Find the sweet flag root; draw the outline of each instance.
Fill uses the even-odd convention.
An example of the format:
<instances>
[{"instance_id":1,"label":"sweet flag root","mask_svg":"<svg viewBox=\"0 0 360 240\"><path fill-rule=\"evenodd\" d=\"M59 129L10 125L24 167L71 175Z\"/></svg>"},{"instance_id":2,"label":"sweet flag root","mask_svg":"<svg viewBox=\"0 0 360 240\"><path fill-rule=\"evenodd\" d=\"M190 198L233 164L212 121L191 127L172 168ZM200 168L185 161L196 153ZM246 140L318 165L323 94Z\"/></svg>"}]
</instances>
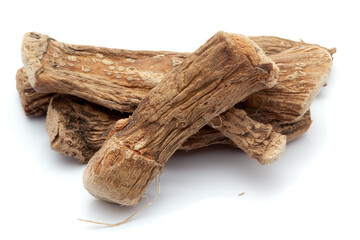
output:
<instances>
[{"instance_id":1,"label":"sweet flag root","mask_svg":"<svg viewBox=\"0 0 360 240\"><path fill-rule=\"evenodd\" d=\"M76 158L79 162L86 163L100 148L106 139L109 133L112 128L119 129L116 125L123 125L122 121L116 122L121 119L128 121L128 114L109 110L109 109L90 103L82 99L73 96L65 95L57 95L51 101L47 112L46 127L50 140L50 145L52 149L64 155ZM204 127L185 141L180 148L187 151L212 145L219 144L224 144L236 147L232 141L217 130L220 123L216 123L219 119L215 118L213 122L215 122L214 128L208 126ZM303 134L311 125L310 111L297 121L282 124L275 121L269 124L265 124L257 130L266 130L272 133L276 132L280 135L286 135L286 140L290 141ZM248 117L244 110L238 109L239 114L236 119L243 126L236 126L237 130L243 128L243 132L253 132L248 137L243 134L243 141L248 141L251 143L252 134L256 134L256 130L249 129L247 125L250 122L262 125ZM224 119L222 128L225 128L225 124L230 124L231 119L225 123L225 118L221 117ZM264 145L259 145L253 144L254 148L257 146L261 147ZM260 136L267 136L270 134L263 134ZM269 139L274 139L271 135ZM244 120L241 118L249 118Z\"/></svg>"},{"instance_id":2,"label":"sweet flag root","mask_svg":"<svg viewBox=\"0 0 360 240\"><path fill-rule=\"evenodd\" d=\"M181 53L165 51L136 51L66 44L44 35L36 33L25 33L22 45L22 56L24 67L19 69L16 75L16 85L25 114L29 116L46 115L46 129L49 135L51 148L62 154L73 157L84 163L88 162L83 178L85 187L94 197L127 206L137 205L146 188L155 176L163 171L167 161L177 149L190 150L215 144L226 144L240 149L263 165L277 161L285 149L286 143L304 134L311 126L310 106L326 82L332 68L332 56L337 49L328 49L318 45L267 36L249 37L223 32L219 32L193 53Z\"/></svg>"},{"instance_id":3,"label":"sweet flag root","mask_svg":"<svg viewBox=\"0 0 360 240\"><path fill-rule=\"evenodd\" d=\"M84 187L93 195L100 199L129 206L136 205L140 200L146 188L156 175L162 171L168 159L182 144L189 137L198 131L212 119L233 106L254 92L275 86L278 76L278 70L275 64L250 40L244 36L219 32L192 54L190 54L177 68L165 75L164 79L149 92L139 105L124 128L107 139L98 152L91 158L84 172Z\"/></svg>"}]
</instances>

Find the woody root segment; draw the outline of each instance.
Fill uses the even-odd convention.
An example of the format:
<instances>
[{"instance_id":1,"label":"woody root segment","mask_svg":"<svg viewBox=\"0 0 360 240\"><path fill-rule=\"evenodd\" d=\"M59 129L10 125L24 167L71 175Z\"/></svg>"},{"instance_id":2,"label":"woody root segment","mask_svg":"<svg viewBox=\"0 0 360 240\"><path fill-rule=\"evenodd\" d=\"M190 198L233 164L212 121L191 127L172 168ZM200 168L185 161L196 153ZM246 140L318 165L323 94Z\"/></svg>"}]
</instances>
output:
<instances>
[{"instance_id":1,"label":"woody root segment","mask_svg":"<svg viewBox=\"0 0 360 240\"><path fill-rule=\"evenodd\" d=\"M67 44L38 33L25 33L22 44L22 58L24 66L16 73L16 85L25 114L29 116L46 115L46 129L49 135L50 145L53 150L87 164L83 177L84 187L96 198L132 207L139 203L147 187L157 174L162 172L169 158L178 150L190 150L216 144L225 144L243 150L249 158L255 159L262 165L273 163L280 158L286 147L286 143L304 134L311 126L310 106L326 83L332 67L332 56L336 50L317 45L269 36L251 37L219 31L193 53L184 53L165 51L139 51Z\"/></svg>"}]
</instances>

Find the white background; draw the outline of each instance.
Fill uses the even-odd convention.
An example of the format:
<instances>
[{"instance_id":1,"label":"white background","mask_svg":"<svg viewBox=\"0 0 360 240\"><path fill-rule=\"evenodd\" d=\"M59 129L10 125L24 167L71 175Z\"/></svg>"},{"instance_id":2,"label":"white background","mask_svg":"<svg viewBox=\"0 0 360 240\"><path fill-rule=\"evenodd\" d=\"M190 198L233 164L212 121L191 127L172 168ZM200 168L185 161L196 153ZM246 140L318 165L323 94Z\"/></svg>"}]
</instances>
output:
<instances>
[{"instance_id":1,"label":"white background","mask_svg":"<svg viewBox=\"0 0 360 240\"><path fill-rule=\"evenodd\" d=\"M360 239L360 190L359 123L358 114L360 80L359 75L359 27L360 19L357 1L193 1L64 1L1 1L0 6L1 35L0 40L1 96L0 223L0 239L139 239ZM51 150L45 128L45 118L29 118L24 115L15 86L15 72L22 66L20 48L23 33L34 31L51 36L61 42L139 50L152 50L193 51L219 30L250 35L272 35L319 44L330 48L337 47L333 68L327 87L323 89L311 107L313 123L310 129L304 136L290 143L279 161L271 165L263 167L240 151L224 147L211 147L186 153L176 153L169 161L161 177L161 193L158 201L143 210L129 222L118 227L110 228L82 222L76 219L81 218L112 223L123 220L140 206L129 208L99 201L90 196L82 186L82 173L85 167L72 159L64 157ZM154 184L147 190L151 200L156 190ZM237 195L245 191L244 197Z\"/></svg>"}]
</instances>

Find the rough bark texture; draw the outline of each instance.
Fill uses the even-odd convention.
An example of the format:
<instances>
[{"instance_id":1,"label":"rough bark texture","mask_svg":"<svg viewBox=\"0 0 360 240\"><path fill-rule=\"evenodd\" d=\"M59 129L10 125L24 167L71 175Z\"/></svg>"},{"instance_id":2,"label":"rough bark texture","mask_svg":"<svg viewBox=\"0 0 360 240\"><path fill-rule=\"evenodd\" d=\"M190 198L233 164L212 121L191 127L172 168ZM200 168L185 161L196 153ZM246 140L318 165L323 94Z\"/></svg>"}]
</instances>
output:
<instances>
[{"instance_id":1,"label":"rough bark texture","mask_svg":"<svg viewBox=\"0 0 360 240\"><path fill-rule=\"evenodd\" d=\"M297 138L303 134L309 129L312 122L311 117L310 110L308 110L301 118L292 122L288 122L274 121L270 123L273 127L274 131L275 131L282 134L287 136L287 140L288 142L293 140Z\"/></svg>"},{"instance_id":2,"label":"rough bark texture","mask_svg":"<svg viewBox=\"0 0 360 240\"><path fill-rule=\"evenodd\" d=\"M330 49L314 44L305 43L304 41L294 41L287 39L277 37L273 36L253 36L255 37L250 37L257 45L261 47L268 56L282 52L295 47L302 47L306 46L315 45L322 48L327 51L332 55L336 52L336 48L332 48Z\"/></svg>"},{"instance_id":3,"label":"rough bark texture","mask_svg":"<svg viewBox=\"0 0 360 240\"><path fill-rule=\"evenodd\" d=\"M100 98L97 102L107 102L102 97L111 96L111 92L123 89L124 79L139 79L135 84L138 88L127 87L127 92L132 96L127 99L118 96L110 103L124 110L123 105L131 106L127 111L131 112L143 95L150 90L150 86L154 86L163 78L164 74L172 69L184 59L188 54L182 53L160 52L132 51L70 45L57 42L45 36L37 34L27 34L24 41L24 56L35 56L34 52L39 52L39 48L44 49L41 39L49 39L46 44L55 46L48 47L44 55L49 59L53 56L61 56L57 52L61 52L63 61L70 59L74 62L92 62L89 70L84 73L84 69L68 68L75 66L61 64L54 71L53 67L56 62L40 61L49 67L44 69L51 80L39 77L39 82L43 84L48 88L55 86L55 90L59 88L71 94L66 88L75 88L79 95L88 99L92 98L95 92ZM255 132L245 134L249 138L244 141L237 139L244 136L229 135L230 132L244 133L242 127L245 123L228 124L239 129L228 129L227 133L233 141L251 157L255 157L262 164L271 162L275 160L275 156L279 157L284 148L286 140L273 131L268 135L269 127L263 126ZM312 54L316 55L313 59L304 51L309 47L313 46L302 42L296 42L275 37L251 37L270 55L274 55L278 59L289 53L282 53L290 47L303 46L286 58L287 62L286 68L282 69L282 78L286 78L300 68L296 64L298 60L314 66L313 60L319 58L318 54L324 55L327 49L314 46L320 50ZM303 79L301 74L290 81L281 80L282 84L278 85L276 94L283 95L288 93L293 85L299 84L308 86L308 96L314 96L307 99L308 105L293 92L292 92L295 105L303 105L301 111L306 112L313 97L317 94L318 88L322 83L323 79L314 74L312 78ZM104 64L99 62L98 56L113 62L114 66L110 65L116 70L115 66L132 63L136 67L130 67L133 71L126 71L118 82L113 82L110 76L104 76L104 72L99 71ZM270 113L264 112L263 117L268 118L273 122L287 114L291 110L280 97L277 101L268 100L273 104L268 104L266 110ZM94 80L85 85L74 80L79 72ZM254 98L259 102L266 100L267 94L259 94L262 99ZM246 109L250 112L260 110L247 105ZM323 73L325 69L319 69L318 76ZM61 78L59 72L69 77ZM250 118L238 118L239 122ZM250 126L260 125L251 122ZM77 48L76 57L72 55ZM145 82L143 76L149 77ZM38 46L35 49L27 46ZM297 57L295 61L293 57L295 53ZM26 62L34 62L32 58ZM103 87L97 87L96 82ZM236 120L235 114L231 119ZM312 70L317 68L305 68ZM252 131L255 129L248 128Z\"/></svg>"},{"instance_id":4,"label":"rough bark texture","mask_svg":"<svg viewBox=\"0 0 360 240\"><path fill-rule=\"evenodd\" d=\"M48 36L34 33L29 33L24 36L22 48L22 53L23 61L30 83L37 92L42 93L60 93L78 96L91 102L107 107L107 108L125 112L133 112L138 104L153 87L163 79L165 73L181 63L188 54L171 52L133 51L64 44L56 41Z\"/></svg>"},{"instance_id":5,"label":"rough bark texture","mask_svg":"<svg viewBox=\"0 0 360 240\"><path fill-rule=\"evenodd\" d=\"M60 43L44 35L30 33L25 35L22 50L24 64L31 84L40 92L55 92L75 95L111 109L122 111L132 112L147 92L163 78L164 74L172 70L176 64L181 63L188 54L181 53L134 51L120 50L92 47L78 46ZM332 58L330 52L324 48L314 45L310 45L303 43L298 43L288 40L283 40L285 46L296 46L300 44L304 44L305 46L293 48L270 56L281 68L281 80L274 88L254 94L245 101L246 108L265 111L274 119L280 119L286 121L292 121L299 118L305 114L316 95L325 83L332 66ZM279 52L287 47L274 50L274 44L269 40L267 46L264 40L259 40L269 53ZM123 68L123 72L118 71Z\"/></svg>"},{"instance_id":6,"label":"rough bark texture","mask_svg":"<svg viewBox=\"0 0 360 240\"><path fill-rule=\"evenodd\" d=\"M47 38L50 42L50 45L54 45L51 49L59 49L52 53L53 61L44 62L44 67L38 67L37 73L33 73L34 82L38 82L45 87L38 87L40 92L34 91L27 79L27 75L22 70L18 72L17 77L18 89L22 104L26 115L41 115L46 113L47 108L46 103L50 102L51 94L44 94L40 91L46 91L72 94L100 104L106 102L105 107L111 108L111 101L105 97L111 93L102 92L101 94L93 96L89 93L96 91L91 84L81 85L81 82L70 83L67 79L74 81L75 79L82 81L77 77L86 75L95 82L100 82L103 91L107 89L106 84L110 89L112 86L111 82L103 82L102 76L107 79L120 78L119 82L126 85L129 79L135 79L149 80L151 85L161 80L166 73L179 64L190 54L188 53L181 53L158 51L141 51L119 50L105 48L86 46L73 45L64 43L60 43L47 36L34 33L29 33L23 38L27 40L26 46L23 46L24 58L28 65L34 65L33 56L41 56L43 55L33 53L44 51L44 59L51 59L50 53L45 49L40 50L35 47L42 47L37 41L47 45ZM269 56L282 52L294 47L300 47L312 45L301 41L299 42L277 37L269 36L257 36L255 37L249 37ZM132 104L138 103L138 96L134 95L127 99L129 106L124 108L115 105L114 109L133 109ZM143 88L148 89L148 85L141 83L135 83L139 89ZM329 49L322 47L321 48L326 50L331 54L337 52L335 48ZM52 78L46 79L39 74L42 72ZM113 64L103 66L103 61L107 59L111 61L104 61L109 64L113 60ZM55 85L46 81L57 81ZM71 84L73 84L72 88L81 88L79 89L69 89ZM28 67L32 73L35 68ZM84 85L88 90L83 91ZM83 68L79 65L83 62ZM63 78L64 74L68 77ZM78 55L82 56L78 59Z\"/></svg>"},{"instance_id":7,"label":"rough bark texture","mask_svg":"<svg viewBox=\"0 0 360 240\"><path fill-rule=\"evenodd\" d=\"M324 85L332 67L332 57L328 51L320 47L313 45L303 47L290 49L275 55L271 55L271 59L273 59L280 68L280 77L277 85L273 88L263 90L252 95L247 98L242 105L248 112L262 112L265 117L271 120L293 121L298 119L304 115L320 90Z\"/></svg>"},{"instance_id":8,"label":"rough bark texture","mask_svg":"<svg viewBox=\"0 0 360 240\"><path fill-rule=\"evenodd\" d=\"M40 116L45 114L47 110L49 103L51 99L55 94L51 93L37 93L34 89L30 84L26 73L24 68L20 68L17 72L16 77L16 87L19 94L22 106L24 111L27 116Z\"/></svg>"},{"instance_id":9,"label":"rough bark texture","mask_svg":"<svg viewBox=\"0 0 360 240\"><path fill-rule=\"evenodd\" d=\"M101 146L107 137L112 126L115 122L121 119L125 119L129 116L116 111L111 111L105 108L88 102L82 99L70 96L62 95L57 95L50 102L47 114L46 123L46 129L49 135L51 148L67 156L73 157L84 163L88 161Z\"/></svg>"},{"instance_id":10,"label":"rough bark texture","mask_svg":"<svg viewBox=\"0 0 360 240\"><path fill-rule=\"evenodd\" d=\"M58 95L53 98L50 103L46 120L46 129L49 135L51 148L56 151L64 155L76 158L79 162L84 163L88 162L93 155L99 150L109 135L110 130L112 130L110 136L117 131L121 130L128 121L127 115L115 111L111 111L98 105L90 103L79 98L67 95ZM183 145L180 149L186 150L190 150L216 144L231 144L231 141L219 132L210 128L203 128L197 133L190 137Z\"/></svg>"},{"instance_id":11,"label":"rough bark texture","mask_svg":"<svg viewBox=\"0 0 360 240\"><path fill-rule=\"evenodd\" d=\"M218 131L210 127L206 126L202 128L196 133L190 137L183 143L179 149L182 150L188 151L200 148L218 144L229 145L237 148L233 142L228 138Z\"/></svg>"},{"instance_id":12,"label":"rough bark texture","mask_svg":"<svg viewBox=\"0 0 360 240\"><path fill-rule=\"evenodd\" d=\"M51 148L56 151L64 155L76 158L79 162L83 163L87 162L100 148L108 136L111 129L113 133L110 136L117 131L121 130L124 125L128 120L125 115L115 111L110 111L103 107L88 102L79 98L67 95L58 95L53 98L50 103L46 120L46 128L49 135ZM208 126L201 129L196 133L187 139L180 148L187 151L215 144L225 144L235 146L234 143L220 132ZM288 141L300 136L310 127L311 122L310 113L306 113L299 121L292 123L287 123L271 122L272 126L276 132L286 136ZM256 143L252 135L259 134L252 130L251 125L246 125L245 130L252 133L243 137L240 141L244 141L248 144L247 148L251 148L255 149L262 142ZM256 137L269 141L269 136L271 133L269 125L257 129L269 129L265 134L261 133ZM240 124L244 125L245 122L242 123L234 122L229 124ZM123 118L123 121L116 121ZM271 151L261 151L265 153ZM244 114L240 116L245 118ZM265 146L261 144L259 147ZM244 110L237 110L242 112ZM236 128L242 129L237 126Z\"/></svg>"},{"instance_id":13,"label":"rough bark texture","mask_svg":"<svg viewBox=\"0 0 360 240\"><path fill-rule=\"evenodd\" d=\"M219 119L231 119L232 122L223 125L219 130L229 137L240 148L246 152L249 157L257 159L262 164L273 162L278 158L284 149L285 141L284 137L276 133L282 131L274 131L268 126L258 124L241 114L237 116L233 110L232 112L220 117ZM279 81L276 86L279 96L291 90L290 87L301 89L311 86L313 91L317 91L315 86L321 86L323 81L321 74L327 71L323 69L316 69L320 72L314 72L314 68L311 67L303 69L305 74L313 76L308 78L303 78L303 74L297 75L289 81L286 81L289 75L299 69L298 61L309 66L316 64L312 58L308 58L306 51L310 48L308 47L297 48L289 53L286 51L276 55L276 59L280 59L283 54L286 58L286 64L282 63L280 70L281 73ZM239 104L238 107L240 109L245 107L252 119L265 124L270 123L274 127L279 125L293 127L295 124L290 121L278 117L286 114L285 109L289 108L284 105L283 101L275 101L271 106L271 112L278 112L276 116L267 111L263 111L258 108L250 108L244 104ZM299 126L295 128L300 136L309 128L311 121L304 125L303 132ZM292 99L300 99L303 92L295 92L289 97L288 102ZM315 46L316 50L315 54L319 53L319 57L326 51ZM291 131L285 135L293 138L297 136L295 131ZM297 121L297 124L305 122L303 121ZM214 142L219 142L217 137ZM219 126L219 124L212 124L215 126ZM330 66L326 69L330 71ZM254 126L258 126L257 130ZM315 59L320 58L315 56ZM219 120L216 117L215 121ZM229 117L231 113L233 116Z\"/></svg>"},{"instance_id":14,"label":"rough bark texture","mask_svg":"<svg viewBox=\"0 0 360 240\"><path fill-rule=\"evenodd\" d=\"M110 108L132 112L145 92L149 91L149 86L155 86L164 76L168 72L181 63L190 53L180 53L160 51L142 51L120 50L96 47L74 45L58 42L48 36L35 33L29 33L24 36L23 53L24 62L28 69L38 92L34 91L27 82L27 75L20 75L17 81L24 81L27 90L26 94L18 90L27 116L33 112L37 115L45 114L47 109L44 103L50 101L50 96L40 92L54 92L74 95ZM249 37L260 46L268 56L279 53L293 47L307 46L308 44L270 36ZM111 96L114 91L126 94L121 86L126 87L136 87L127 99ZM116 90L111 90L114 86L114 81L119 82L115 85ZM34 62L34 57L42 58ZM96 90L102 85L100 93ZM122 103L120 106L112 102Z\"/></svg>"},{"instance_id":15,"label":"rough bark texture","mask_svg":"<svg viewBox=\"0 0 360 240\"><path fill-rule=\"evenodd\" d=\"M186 140L212 119L230 108L253 92L273 86L276 82L278 75L278 70L275 64L250 40L240 35L218 32L194 53L190 55L176 68L165 76L159 84L149 92L140 104L123 130L115 133L105 142L101 148L90 160L84 172L84 186L91 194L100 199L128 206L135 205L139 202L146 188L156 175L162 171L168 159Z\"/></svg>"},{"instance_id":16,"label":"rough bark texture","mask_svg":"<svg viewBox=\"0 0 360 240\"><path fill-rule=\"evenodd\" d=\"M250 158L257 159L261 165L272 163L278 159L285 149L286 143L286 136L278 133L274 131L272 125L265 125L251 119L244 110L233 108L225 113L218 116L211 121L211 125L225 136L232 140L236 146L237 146L241 149L246 149L245 151Z\"/></svg>"}]
</instances>

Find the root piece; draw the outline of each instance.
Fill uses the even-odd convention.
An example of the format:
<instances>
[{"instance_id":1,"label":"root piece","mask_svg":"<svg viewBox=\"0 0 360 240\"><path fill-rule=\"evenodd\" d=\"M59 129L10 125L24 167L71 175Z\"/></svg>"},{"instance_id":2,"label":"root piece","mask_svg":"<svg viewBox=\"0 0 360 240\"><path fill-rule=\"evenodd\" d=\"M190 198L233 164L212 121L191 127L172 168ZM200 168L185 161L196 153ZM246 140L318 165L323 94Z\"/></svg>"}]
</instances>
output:
<instances>
[{"instance_id":1,"label":"root piece","mask_svg":"<svg viewBox=\"0 0 360 240\"><path fill-rule=\"evenodd\" d=\"M134 51L111 49L86 46L73 45L61 43L45 35L34 33L27 33L24 37L22 47L22 54L24 66L30 83L35 90L40 93L60 93L74 95L100 105L123 112L133 112L137 105L154 86L163 79L165 72L169 71L181 63L188 54L183 53L142 51Z\"/></svg>"},{"instance_id":2,"label":"root piece","mask_svg":"<svg viewBox=\"0 0 360 240\"><path fill-rule=\"evenodd\" d=\"M45 35L29 33L24 36L22 51L24 64L31 84L39 92L54 92L74 95L111 109L128 112L132 112L147 92L163 78L164 74L171 71L174 67L182 62L188 54L184 53L133 51L71 45L57 42ZM269 53L280 52L269 56L281 67L280 80L276 87L254 94L247 98L244 105L247 111L260 111L267 112L270 118L274 120L293 121L303 116L316 96L324 85L332 66L332 54L335 50L329 50L318 46L278 39L274 37L266 37L273 40L266 42L264 37L259 37L259 41ZM271 42L282 42L283 46L297 46L283 51L286 47L274 50L274 46ZM112 71L117 74L126 65L126 71L118 80Z\"/></svg>"},{"instance_id":3,"label":"root piece","mask_svg":"<svg viewBox=\"0 0 360 240\"><path fill-rule=\"evenodd\" d=\"M157 83L156 77L162 78L164 74L182 61L180 57L182 53L160 52L129 51L90 47L78 46L60 43L57 42L52 39L45 43L60 46L59 49L63 49L63 55L73 62L79 60L79 58L69 54L66 50L72 49L73 53L77 48L84 62L87 58L90 62L90 56L95 55L102 58L105 51L111 58L114 64L117 62L122 63L126 58L126 62L130 62L134 63L133 59L139 59L139 70L137 74L145 76L145 71L150 78L148 80L154 87ZM254 143L254 145L250 147L240 146L241 141L234 139L234 142L237 142L239 147L245 151L250 157L256 157L260 163L265 163L274 161L276 159L267 159L271 156L280 156L280 154L283 150L285 145L285 140L273 132L272 134L259 137L264 140L269 137L278 139L278 141L269 140L259 143L259 139L249 139L249 141ZM266 50L269 55L274 55L278 59L282 57L284 51L288 50L289 47L297 47L302 46L301 48L297 48L296 54L299 55L297 60L302 60L303 62L311 61L306 58L308 56L303 52L309 47L313 46L302 42L296 42L284 39L273 37L253 37L252 39L259 43ZM75 84L75 88L83 94L87 94L88 89L93 89L89 92L96 91L99 96L111 96L110 92L117 88L117 83L112 82L111 78L105 83L97 72L89 71L86 73L94 79L100 78L98 82L102 84L100 88L92 83L89 82L90 86L80 84ZM306 81L314 81L317 88L321 83L322 79L311 78L300 82L302 75L295 77L291 83L278 86L277 90L280 95L289 91L288 87L295 83L302 84L306 84L310 86L309 95L314 94L319 91L314 88L312 90L310 84ZM125 102L116 102L121 99L116 99L110 104L114 105L118 104L120 107L129 103L134 109L142 97L138 93L140 92L135 89ZM289 110L289 107L281 101L279 101L267 107L271 107L273 112L279 111L277 115L286 115ZM63 81L68 81L69 87L73 83L72 74L77 74L76 69L65 70L66 76L72 76L67 79L63 79ZM143 89L142 94L150 90L150 88L146 88L146 82L142 80L136 85ZM272 121L276 121L278 117L271 113L267 114L265 111L263 117L268 118ZM314 47L321 50L315 52L315 58L318 58L317 53L323 54L329 51L324 48L315 46ZM42 35L36 35L28 34L28 37L38 39L41 43L41 39L46 37ZM246 107L247 111L251 112L260 110L257 108L251 108L248 103ZM300 68L303 64L290 67L294 68L287 70L288 72ZM264 133L269 131L269 127L263 126L263 130L257 130ZM259 147L264 144L262 155L259 151L254 149ZM130 71L129 75L126 75L126 79L131 79L134 73ZM26 42L30 42L33 46L35 40L24 41L25 50L26 48ZM264 153L270 151L280 153L273 155ZM301 111L306 111L309 106L305 104ZM50 66L48 72L55 72ZM295 120L282 120L282 123ZM56 74L52 77L51 79L56 79ZM288 77L284 73L281 77ZM241 131L235 129L229 130L234 131ZM50 55L50 53L46 51L46 55ZM183 54L183 60L187 54ZM34 44L38 46L43 46L40 44ZM132 88L127 87L130 92ZM46 79L41 80L46 83ZM56 81L52 81L56 86ZM87 97L92 99L92 95ZM270 148L267 144L272 144ZM56 54L52 53L52 55L59 56ZM172 58L175 55L179 57ZM259 96L268 96L264 94ZM105 63L109 63L109 61L105 61ZM136 57L129 57L131 56L138 56ZM30 54L24 54L25 56ZM104 63L98 63L102 65ZM52 87L46 85L46 87ZM295 93L294 97L297 97ZM127 111L133 111L128 109ZM274 144L275 142L279 144Z\"/></svg>"},{"instance_id":4,"label":"root piece","mask_svg":"<svg viewBox=\"0 0 360 240\"><path fill-rule=\"evenodd\" d=\"M270 163L276 160L281 154L285 146L285 141L284 137L279 135L280 130L274 129L275 131L271 130L271 127L262 125L257 129L258 133L248 134L244 135L244 125L249 124L246 130L256 131L249 126L259 126L258 124L249 122L241 122L247 119L252 119L258 122L265 124L271 123L273 127L280 125L285 127L288 126L292 127L296 124L305 123L302 129L300 126L296 127L299 136L303 134L309 127L311 123L310 116L307 123L299 119L288 121L278 117L281 114L286 115L286 109L290 108L281 101L277 101L271 106L272 112L277 112L278 116L257 108L252 108L246 105L247 101L244 103L238 104L237 108L240 109L244 108L251 118L240 118L236 121L236 117L232 117L232 124L228 123L229 129L223 129L222 131L237 144L237 146L246 152L249 157L257 159L262 164ZM287 91L291 85L295 86L302 89L311 85L316 86L321 86L321 74L314 75L313 68L306 68L304 71L310 70L309 75L312 74L312 78L303 78L303 75L296 75L291 82L286 81L287 76L286 72L293 72L299 67L298 60L305 64L308 62L312 65L312 60L307 58L307 54L303 54L309 47L303 48L296 48L296 51L291 51L291 58L287 58L287 64L280 64L280 77L279 82L275 87L278 92L273 94L282 94ZM326 50L315 46L316 50L314 58L319 58ZM304 94L301 92L295 93L288 97L287 101L291 101L291 98L296 99L302 99L298 95ZM292 136L296 132L290 131L287 135L289 141L297 137L297 135ZM281 59L282 55L288 56L290 54L286 51L276 55L276 59ZM237 136L229 134L232 132L243 133ZM312 88L315 94L315 87ZM321 68L319 71L325 72ZM222 115L220 119L225 118ZM215 127L219 124L213 124ZM288 83L288 85L282 84L283 83ZM315 55L319 52L319 56ZM283 71L282 67L286 67ZM331 70L330 67L326 69Z\"/></svg>"},{"instance_id":5,"label":"root piece","mask_svg":"<svg viewBox=\"0 0 360 240\"><path fill-rule=\"evenodd\" d=\"M92 104L82 99L70 96L58 95L53 98L50 103L46 120L46 129L49 135L51 148L67 156L73 157L83 163L87 162L100 147L105 140L113 124L118 120L128 117L128 115L118 112L109 110L103 107Z\"/></svg>"},{"instance_id":6,"label":"root piece","mask_svg":"<svg viewBox=\"0 0 360 240\"><path fill-rule=\"evenodd\" d=\"M301 118L297 120L292 122L288 122L274 121L270 123L273 127L274 131L275 131L287 136L287 142L291 141L301 136L302 135L309 129L312 122L311 117L310 110L308 110Z\"/></svg>"},{"instance_id":7,"label":"root piece","mask_svg":"<svg viewBox=\"0 0 360 240\"><path fill-rule=\"evenodd\" d=\"M51 93L37 93L30 84L24 68L20 68L17 72L16 77L16 87L19 94L22 106L24 111L27 116L41 116L45 114L47 110L49 103L51 99L55 94Z\"/></svg>"},{"instance_id":8,"label":"root piece","mask_svg":"<svg viewBox=\"0 0 360 240\"><path fill-rule=\"evenodd\" d=\"M277 37L273 36L256 36L252 37L248 37L252 40L259 46L263 49L263 50L268 56L280 53L289 49L297 47L298 48L313 45L315 45L327 51L332 55L336 52L336 48L332 48L330 49L314 44L310 44L303 41L294 41L287 39Z\"/></svg>"},{"instance_id":9,"label":"root piece","mask_svg":"<svg viewBox=\"0 0 360 240\"><path fill-rule=\"evenodd\" d=\"M100 199L124 205L131 206L138 204L146 188L156 175L161 173L168 159L186 140L212 119L227 110L253 92L275 85L278 75L278 70L275 64L250 40L240 35L218 32L194 53L190 55L175 69L167 74L162 81L147 94L133 114L127 125L107 139L99 151L91 158L84 172L84 186L92 195Z\"/></svg>"},{"instance_id":10,"label":"root piece","mask_svg":"<svg viewBox=\"0 0 360 240\"><path fill-rule=\"evenodd\" d=\"M279 120L269 117L268 113L267 112L257 111L252 112L247 109L248 116L258 122L264 124L271 124L273 127L274 131L283 134L287 136L287 140L288 142L293 140L305 133L309 128L312 122L311 117L310 110L307 111L300 119L291 121L287 121Z\"/></svg>"},{"instance_id":11,"label":"root piece","mask_svg":"<svg viewBox=\"0 0 360 240\"><path fill-rule=\"evenodd\" d=\"M127 115L119 112L109 110L105 108L88 102L76 97L65 95L58 95L53 98L50 103L46 120L46 128L49 135L51 148L56 151L64 155L75 158L82 163L86 163L100 148L108 137L119 131L125 126L128 121ZM180 149L190 150L216 144L231 144L231 140L223 136L224 135L219 132L209 127L202 129L187 140Z\"/></svg>"},{"instance_id":12,"label":"root piece","mask_svg":"<svg viewBox=\"0 0 360 240\"><path fill-rule=\"evenodd\" d=\"M290 49L275 55L271 55L271 59L273 59L280 68L280 77L277 85L273 88L263 90L252 95L247 98L242 105L247 112L259 112L263 113L263 117L269 119L265 121L279 120L288 122L296 120L303 116L308 109L320 90L324 85L332 67L332 58L330 53L326 50L315 45L310 46Z\"/></svg>"},{"instance_id":13,"label":"root piece","mask_svg":"<svg viewBox=\"0 0 360 240\"><path fill-rule=\"evenodd\" d=\"M232 140L233 143L241 149L251 158L256 159L263 165L271 163L278 159L285 149L286 143L286 136L278 133L274 131L272 126L259 123L250 118L244 110L232 108L232 109L212 120L211 125L225 136Z\"/></svg>"},{"instance_id":14,"label":"root piece","mask_svg":"<svg viewBox=\"0 0 360 240\"><path fill-rule=\"evenodd\" d=\"M139 102L150 89L163 79L164 75L182 62L190 53L179 53L163 51L142 51L120 50L89 46L73 45L59 42L47 36L36 33L28 33L24 36L23 47L23 55L24 63L28 70L37 91L33 90L25 74L17 75L17 82L23 83L24 87L18 87L23 106L27 115L41 115L46 113L45 103L50 101L51 95L42 92L62 93L74 95L109 108L128 112L132 112ZM279 53L294 47L306 46L310 44L269 36L250 37L268 56ZM114 92L122 93L121 98L113 96ZM134 90L130 94L126 87L130 87ZM40 58L37 62L32 58Z\"/></svg>"},{"instance_id":15,"label":"root piece","mask_svg":"<svg viewBox=\"0 0 360 240\"><path fill-rule=\"evenodd\" d=\"M53 98L49 106L48 115L46 122L47 131L49 135L51 148L56 151L64 155L76 158L80 162L85 163L98 151L108 137L120 130L125 126L129 118L122 118L127 116L118 112L109 110L105 108L78 98L66 95L60 95ZM216 144L225 144L237 147L232 141L217 130L209 126L201 129L185 141L180 148L187 151ZM297 121L290 123L283 123L275 121L270 123L274 131L282 135L286 135L288 142L300 136L307 131L311 123L310 110L304 116ZM249 144L261 147L260 143L254 141L248 140ZM270 128L266 124L264 128ZM124 121L116 121L122 119ZM252 132L252 129L247 130ZM252 136L252 133L247 136Z\"/></svg>"}]
</instances>

